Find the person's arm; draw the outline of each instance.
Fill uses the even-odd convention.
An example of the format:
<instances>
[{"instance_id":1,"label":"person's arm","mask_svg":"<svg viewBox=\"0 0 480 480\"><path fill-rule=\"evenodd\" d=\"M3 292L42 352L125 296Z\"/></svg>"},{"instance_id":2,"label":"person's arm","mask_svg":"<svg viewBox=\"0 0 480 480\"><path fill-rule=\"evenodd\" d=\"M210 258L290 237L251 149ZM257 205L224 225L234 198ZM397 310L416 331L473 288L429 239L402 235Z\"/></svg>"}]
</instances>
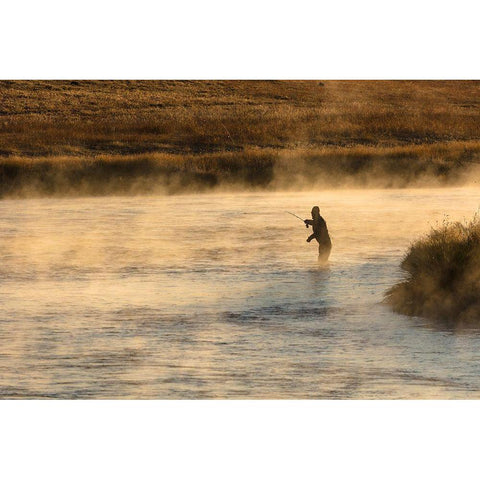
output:
<instances>
[{"instance_id":1,"label":"person's arm","mask_svg":"<svg viewBox=\"0 0 480 480\"><path fill-rule=\"evenodd\" d=\"M313 225L313 220L307 219L304 220L304 221L306 225Z\"/></svg>"}]
</instances>

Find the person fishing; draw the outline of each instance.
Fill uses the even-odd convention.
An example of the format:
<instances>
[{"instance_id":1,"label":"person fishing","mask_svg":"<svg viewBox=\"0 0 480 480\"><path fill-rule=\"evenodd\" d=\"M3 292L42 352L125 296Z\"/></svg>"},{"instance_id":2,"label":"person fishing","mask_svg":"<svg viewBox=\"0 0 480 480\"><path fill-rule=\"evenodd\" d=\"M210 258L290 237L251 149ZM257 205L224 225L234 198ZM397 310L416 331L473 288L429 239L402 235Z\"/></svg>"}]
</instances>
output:
<instances>
[{"instance_id":1,"label":"person fishing","mask_svg":"<svg viewBox=\"0 0 480 480\"><path fill-rule=\"evenodd\" d=\"M313 233L305 240L309 243L315 238L319 244L319 255L318 260L325 263L328 259L331 251L332 245L327 226L324 218L320 215L320 211L318 206L314 206L311 211L312 216L312 220L308 219L305 219L304 222L307 228L311 225L313 229Z\"/></svg>"}]
</instances>

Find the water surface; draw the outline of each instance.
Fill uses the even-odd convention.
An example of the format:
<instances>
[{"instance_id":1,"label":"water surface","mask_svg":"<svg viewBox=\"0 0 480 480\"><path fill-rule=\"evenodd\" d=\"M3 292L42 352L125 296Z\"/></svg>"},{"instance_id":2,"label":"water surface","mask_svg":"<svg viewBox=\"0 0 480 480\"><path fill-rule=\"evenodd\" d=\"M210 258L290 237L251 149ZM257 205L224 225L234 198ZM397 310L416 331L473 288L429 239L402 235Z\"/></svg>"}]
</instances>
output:
<instances>
[{"instance_id":1,"label":"water surface","mask_svg":"<svg viewBox=\"0 0 480 480\"><path fill-rule=\"evenodd\" d=\"M7 200L0 202L0 398L375 398L480 398L480 330L450 331L421 319L397 315L381 304L383 293L402 276L398 265L409 243L437 222L470 218L480 205L480 189L341 191L297 193L220 194L165 197L118 197L67 199ZM319 205L330 229L333 245L330 266L321 268L316 261L316 242L304 242L311 231L285 211L290 210L305 218L313 205Z\"/></svg>"}]
</instances>

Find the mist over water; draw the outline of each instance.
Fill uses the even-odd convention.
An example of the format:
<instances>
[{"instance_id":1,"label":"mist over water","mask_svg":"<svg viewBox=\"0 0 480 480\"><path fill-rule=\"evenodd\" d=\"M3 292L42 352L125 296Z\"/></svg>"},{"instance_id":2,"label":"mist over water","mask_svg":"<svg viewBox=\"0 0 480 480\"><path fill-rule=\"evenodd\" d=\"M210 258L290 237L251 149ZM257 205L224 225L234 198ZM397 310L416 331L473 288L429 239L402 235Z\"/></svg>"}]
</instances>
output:
<instances>
[{"instance_id":1,"label":"mist over water","mask_svg":"<svg viewBox=\"0 0 480 480\"><path fill-rule=\"evenodd\" d=\"M15 200L0 201L0 397L8 398L480 398L480 330L452 331L437 327L426 320L397 315L381 304L384 292L402 276L398 265L410 242L448 215L451 220L470 218L480 205L480 189L369 190L133 197ZM312 205L318 205L327 222L333 244L329 267L320 267L317 262L317 244L304 242L312 231L284 211L289 210L307 219Z\"/></svg>"}]
</instances>

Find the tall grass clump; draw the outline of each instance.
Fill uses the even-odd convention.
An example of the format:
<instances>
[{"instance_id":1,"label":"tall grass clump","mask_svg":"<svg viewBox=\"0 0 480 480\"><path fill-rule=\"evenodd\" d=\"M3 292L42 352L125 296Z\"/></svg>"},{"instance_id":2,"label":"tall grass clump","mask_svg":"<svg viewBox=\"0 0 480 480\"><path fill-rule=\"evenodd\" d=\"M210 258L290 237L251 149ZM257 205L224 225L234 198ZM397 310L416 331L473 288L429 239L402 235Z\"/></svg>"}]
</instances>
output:
<instances>
[{"instance_id":1,"label":"tall grass clump","mask_svg":"<svg viewBox=\"0 0 480 480\"><path fill-rule=\"evenodd\" d=\"M480 218L478 212L472 220L464 223L444 221L442 225L432 229L430 233L412 244L402 262L401 267L407 277L388 291L386 295L386 300L396 312L413 316L421 316L444 321L451 324L480 322Z\"/></svg>"}]
</instances>

